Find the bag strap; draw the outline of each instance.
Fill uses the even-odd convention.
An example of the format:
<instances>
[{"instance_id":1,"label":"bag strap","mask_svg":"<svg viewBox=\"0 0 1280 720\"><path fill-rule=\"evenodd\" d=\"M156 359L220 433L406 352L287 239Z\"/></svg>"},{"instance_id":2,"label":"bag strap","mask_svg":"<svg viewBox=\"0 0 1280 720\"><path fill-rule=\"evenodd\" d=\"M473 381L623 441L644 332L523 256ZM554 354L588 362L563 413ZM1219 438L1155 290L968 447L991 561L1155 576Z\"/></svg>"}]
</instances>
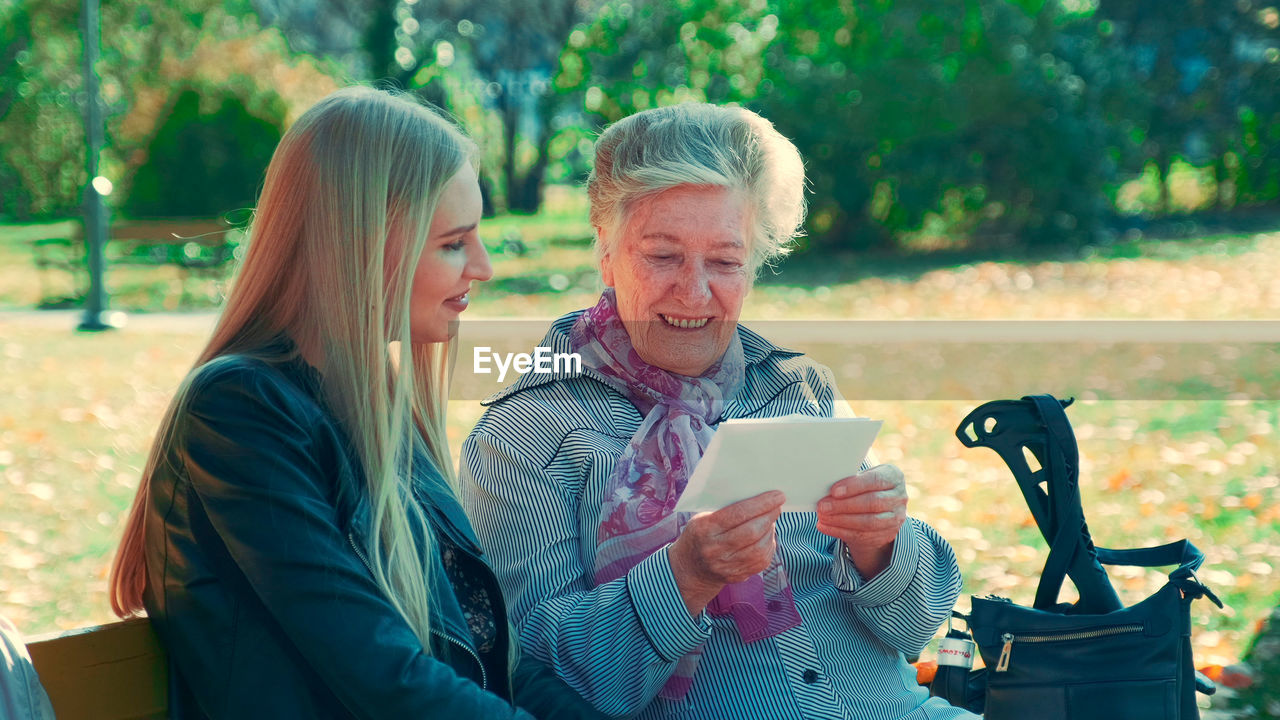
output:
<instances>
[{"instance_id":1,"label":"bag strap","mask_svg":"<svg viewBox=\"0 0 1280 720\"><path fill-rule=\"evenodd\" d=\"M1179 566L1171 575L1189 576L1202 565L1204 558L1203 553L1186 539L1155 547L1131 549L1122 549L1096 548L1099 560L1104 564L1121 566L1144 567L1148 568L1175 565Z\"/></svg>"},{"instance_id":2,"label":"bag strap","mask_svg":"<svg viewBox=\"0 0 1280 720\"><path fill-rule=\"evenodd\" d=\"M1224 604L1209 588L1199 582L1195 572L1202 564L1205 559L1203 553L1186 539L1155 547L1119 550L1100 547L1096 548L1099 561L1105 564L1152 568L1173 565L1179 566L1169 574L1169 581L1179 588L1185 596L1195 599L1206 596L1221 609Z\"/></svg>"},{"instance_id":3,"label":"bag strap","mask_svg":"<svg viewBox=\"0 0 1280 720\"><path fill-rule=\"evenodd\" d=\"M1022 398L1032 403L1043 424L1046 458L1042 462L1047 499L1056 530L1052 538L1045 537L1050 543L1050 550L1037 590L1034 607L1045 610L1054 608L1064 580L1069 574L1081 597L1073 607L1072 612L1099 614L1124 608L1098 558L1084 515L1079 486L1079 460L1078 447L1064 408L1068 404L1046 394Z\"/></svg>"}]
</instances>

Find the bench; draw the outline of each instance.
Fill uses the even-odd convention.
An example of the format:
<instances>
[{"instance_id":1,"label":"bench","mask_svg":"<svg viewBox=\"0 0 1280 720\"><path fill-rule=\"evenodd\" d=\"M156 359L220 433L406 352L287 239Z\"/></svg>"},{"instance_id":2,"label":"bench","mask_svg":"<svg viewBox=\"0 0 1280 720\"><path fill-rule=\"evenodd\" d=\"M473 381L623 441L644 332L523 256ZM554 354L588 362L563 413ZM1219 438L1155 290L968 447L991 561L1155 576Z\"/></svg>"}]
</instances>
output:
<instances>
[{"instance_id":1,"label":"bench","mask_svg":"<svg viewBox=\"0 0 1280 720\"><path fill-rule=\"evenodd\" d=\"M239 230L220 220L168 218L140 220L117 220L111 224L105 253L107 265L175 266L180 271L184 300L187 296L187 282L192 277L221 277L231 262L238 257L242 236ZM42 303L50 298L46 275L51 271L66 273L72 277L72 297L83 297L88 286L87 247L83 234L83 224L76 223L68 237L51 237L34 240L31 244L34 261L39 275Z\"/></svg>"},{"instance_id":2,"label":"bench","mask_svg":"<svg viewBox=\"0 0 1280 720\"><path fill-rule=\"evenodd\" d=\"M167 656L147 618L136 618L108 624L37 636L28 640L26 646L41 683L48 695L58 720L159 720L167 718L169 689ZM936 670L936 662L922 662L917 665L917 681L927 686Z\"/></svg>"},{"instance_id":3,"label":"bench","mask_svg":"<svg viewBox=\"0 0 1280 720\"><path fill-rule=\"evenodd\" d=\"M167 657L149 621L143 617L97 626L38 636L29 639L26 646L41 683L48 694L58 720L145 720L168 717L168 676Z\"/></svg>"}]
</instances>

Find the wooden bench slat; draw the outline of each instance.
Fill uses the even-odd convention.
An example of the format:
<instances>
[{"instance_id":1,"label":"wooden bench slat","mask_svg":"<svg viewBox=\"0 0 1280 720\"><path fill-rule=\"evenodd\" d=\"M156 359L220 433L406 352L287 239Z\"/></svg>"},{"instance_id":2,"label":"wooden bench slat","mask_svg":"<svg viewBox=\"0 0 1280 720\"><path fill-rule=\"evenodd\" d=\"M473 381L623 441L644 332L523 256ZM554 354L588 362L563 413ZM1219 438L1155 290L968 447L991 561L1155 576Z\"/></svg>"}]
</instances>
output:
<instances>
[{"instance_id":1,"label":"wooden bench slat","mask_svg":"<svg viewBox=\"0 0 1280 720\"><path fill-rule=\"evenodd\" d=\"M33 638L26 647L59 720L145 720L168 717L168 671L166 655L149 621L142 618Z\"/></svg>"},{"instance_id":2,"label":"wooden bench slat","mask_svg":"<svg viewBox=\"0 0 1280 720\"><path fill-rule=\"evenodd\" d=\"M185 242L196 242L202 244L221 244L225 242L225 234L233 229L226 224L216 221L184 220L123 220L112 223L110 231L110 241L147 241L165 244L177 244Z\"/></svg>"}]
</instances>

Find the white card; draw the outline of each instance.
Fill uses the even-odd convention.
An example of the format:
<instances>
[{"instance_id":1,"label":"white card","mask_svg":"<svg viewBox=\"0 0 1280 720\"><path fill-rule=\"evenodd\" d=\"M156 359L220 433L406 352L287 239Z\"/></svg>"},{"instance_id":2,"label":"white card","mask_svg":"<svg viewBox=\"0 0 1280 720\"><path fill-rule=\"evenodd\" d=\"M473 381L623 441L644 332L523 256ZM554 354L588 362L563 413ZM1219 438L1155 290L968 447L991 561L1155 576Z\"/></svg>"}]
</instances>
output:
<instances>
[{"instance_id":1,"label":"white card","mask_svg":"<svg viewBox=\"0 0 1280 720\"><path fill-rule=\"evenodd\" d=\"M733 419L722 421L696 467L675 509L680 512L712 511L769 490L781 490L788 496L783 511L815 511L817 502L827 495L832 483L857 473L883 422L864 418L828 418L794 415L785 417Z\"/></svg>"}]
</instances>

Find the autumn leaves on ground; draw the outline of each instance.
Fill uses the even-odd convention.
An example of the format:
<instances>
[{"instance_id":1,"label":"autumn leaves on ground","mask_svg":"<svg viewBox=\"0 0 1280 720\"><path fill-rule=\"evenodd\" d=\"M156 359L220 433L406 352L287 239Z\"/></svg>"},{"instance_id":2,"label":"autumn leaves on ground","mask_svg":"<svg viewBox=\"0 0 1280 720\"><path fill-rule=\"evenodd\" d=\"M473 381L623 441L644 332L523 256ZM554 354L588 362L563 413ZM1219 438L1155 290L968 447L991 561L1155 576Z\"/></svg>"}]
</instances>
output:
<instances>
[{"instance_id":1,"label":"autumn leaves on ground","mask_svg":"<svg viewBox=\"0 0 1280 720\"><path fill-rule=\"evenodd\" d=\"M104 595L107 568L156 423L203 341L209 320L194 319L180 332L138 329L84 336L21 313L0 313L0 523L0 612L31 634L111 620ZM1238 364L1239 353L1218 357L1214 373L1240 375L1254 395L1175 394L1165 399L1082 400L1068 410L1082 450L1082 493L1095 541L1109 547L1143 546L1189 537L1209 558L1199 576L1227 602L1222 612L1203 601L1193 606L1196 665L1228 665L1240 658L1259 623L1280 600L1280 411L1275 364ZM756 287L743 320L827 318L856 319L1134 318L1231 320L1280 318L1280 234L1265 234L1211 241L1140 247L1132 258L1099 258L1018 264L986 261L919 272L841 281L837 270L784 270ZM939 529L957 548L968 595L993 593L1029 604L1047 550L1009 473L992 451L964 449L953 436L956 425L977 401L864 399L848 397L857 412L886 421L875 447L881 460L901 465L911 485L911 511ZM595 288L576 280L559 290L517 295L500 281L479 291L469 317L551 316L589 303ZM1161 572L1115 567L1110 577L1128 603L1145 597L1165 581ZM450 435L454 453L481 410L469 400L451 406ZM499 279L538 265L539 258L498 258ZM552 262L560 267L589 267L588 249ZM1073 388L1026 387L1024 391L1071 395ZM846 267L845 277L862 277Z\"/></svg>"}]
</instances>

